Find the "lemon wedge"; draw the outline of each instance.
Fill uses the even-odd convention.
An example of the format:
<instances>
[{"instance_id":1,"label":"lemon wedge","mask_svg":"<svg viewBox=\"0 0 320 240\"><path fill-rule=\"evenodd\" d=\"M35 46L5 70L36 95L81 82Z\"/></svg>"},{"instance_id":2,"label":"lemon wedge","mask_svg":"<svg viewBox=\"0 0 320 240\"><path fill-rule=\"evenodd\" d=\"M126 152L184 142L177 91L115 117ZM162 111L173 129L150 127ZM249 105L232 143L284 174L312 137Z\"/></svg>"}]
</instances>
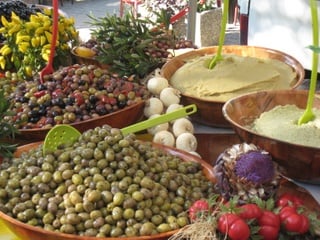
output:
<instances>
[{"instance_id":1,"label":"lemon wedge","mask_svg":"<svg viewBox=\"0 0 320 240\"><path fill-rule=\"evenodd\" d=\"M93 50L89 48L81 46L79 46L75 48L74 51L78 56L87 58L91 58L95 56L96 54L97 53Z\"/></svg>"}]
</instances>

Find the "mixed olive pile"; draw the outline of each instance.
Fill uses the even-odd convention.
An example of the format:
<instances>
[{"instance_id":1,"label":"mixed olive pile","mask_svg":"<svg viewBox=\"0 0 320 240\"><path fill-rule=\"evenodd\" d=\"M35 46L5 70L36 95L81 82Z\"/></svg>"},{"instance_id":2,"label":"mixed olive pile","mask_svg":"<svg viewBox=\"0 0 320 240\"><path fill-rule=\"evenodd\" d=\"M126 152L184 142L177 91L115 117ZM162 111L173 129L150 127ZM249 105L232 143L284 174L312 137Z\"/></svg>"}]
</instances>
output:
<instances>
[{"instance_id":1,"label":"mixed olive pile","mask_svg":"<svg viewBox=\"0 0 320 240\"><path fill-rule=\"evenodd\" d=\"M137 140L134 134L123 136L119 129L106 125L84 132L75 143L64 146L48 154L43 155L41 145L37 148L24 153L20 157L5 161L0 166L0 211L27 224L54 231L85 236L110 237L128 236L127 237L151 235L180 228L189 223L187 210L195 200L208 197L213 191L213 183L206 179L202 171L202 167L198 162L185 161L154 146L149 142L143 143Z\"/></svg>"},{"instance_id":2,"label":"mixed olive pile","mask_svg":"<svg viewBox=\"0 0 320 240\"><path fill-rule=\"evenodd\" d=\"M37 79L19 82L15 88L11 85L5 88L11 92L8 97L12 103L12 110L15 114L7 119L8 122L12 122L20 129L49 128L57 124L62 123L68 124L86 120L111 113L148 98L149 94L145 86L132 81L128 78L120 78L109 73L108 70L99 68L93 65L74 65L63 68L51 75L48 75L46 80L42 83ZM7 77L15 78L14 74L8 74Z\"/></svg>"}]
</instances>

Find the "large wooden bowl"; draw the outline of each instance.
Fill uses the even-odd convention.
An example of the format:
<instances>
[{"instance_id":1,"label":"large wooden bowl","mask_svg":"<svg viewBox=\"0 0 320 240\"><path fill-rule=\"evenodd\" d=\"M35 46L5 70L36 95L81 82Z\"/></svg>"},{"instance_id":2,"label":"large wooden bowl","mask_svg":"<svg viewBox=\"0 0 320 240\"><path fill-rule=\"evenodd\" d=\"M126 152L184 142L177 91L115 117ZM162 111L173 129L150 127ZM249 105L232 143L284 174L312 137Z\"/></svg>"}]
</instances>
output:
<instances>
[{"instance_id":1,"label":"large wooden bowl","mask_svg":"<svg viewBox=\"0 0 320 240\"><path fill-rule=\"evenodd\" d=\"M41 228L32 226L21 222L7 215L0 211L0 223L3 222L15 235L24 240L120 240L166 240L171 236L179 230L175 230L155 235L150 236L132 237L124 237L118 238L114 237L106 238L88 237L61 233L45 230ZM169 147L161 145L155 144L154 143L155 147L163 149L172 155L177 156L183 159L183 161L190 161L199 162L203 168L203 172L207 179L213 182L216 182L214 175L212 166L208 163L194 155ZM38 147L43 142L35 142L18 147L17 151L15 153L16 158L22 154L22 153Z\"/></svg>"},{"instance_id":2,"label":"large wooden bowl","mask_svg":"<svg viewBox=\"0 0 320 240\"><path fill-rule=\"evenodd\" d=\"M222 49L222 54L234 54L242 56L248 56L266 59L267 58L276 59L282 61L291 66L296 73L297 76L293 85L292 84L292 89L296 88L303 82L305 73L302 65L293 57L285 53L275 50L261 47L249 46L232 45L228 46L224 46ZM182 93L181 100L184 105L197 104L198 111L190 117L197 122L207 125L217 127L230 127L230 124L225 119L222 114L222 107L225 102L213 101L192 96ZM164 65L161 70L161 75L170 81L171 78L176 71L184 65L186 61L196 57L213 54L216 54L218 46L213 46L194 50L175 57Z\"/></svg>"},{"instance_id":3,"label":"large wooden bowl","mask_svg":"<svg viewBox=\"0 0 320 240\"><path fill-rule=\"evenodd\" d=\"M107 124L113 127L118 128L122 128L135 123L143 119L144 113L143 113L145 102L140 100L140 102L133 104L115 112L102 116L75 123L69 124L81 132L90 129ZM37 129L33 129L19 130L20 134L17 135L15 142L24 144L44 140L47 133L51 128L41 128Z\"/></svg>"},{"instance_id":4,"label":"large wooden bowl","mask_svg":"<svg viewBox=\"0 0 320 240\"><path fill-rule=\"evenodd\" d=\"M297 180L308 181L317 181L320 185L320 147L310 147L283 141L281 141L261 135L252 130L248 126L263 113L279 105L283 105L292 104L304 109L306 106L308 96L308 92L304 90L284 90L282 91L262 91L241 96L227 101L223 107L223 114L228 122L232 125L236 133L238 134L242 141L249 143L253 143L269 152L284 170L284 175ZM320 96L315 96L314 107L320 108Z\"/></svg>"}]
</instances>

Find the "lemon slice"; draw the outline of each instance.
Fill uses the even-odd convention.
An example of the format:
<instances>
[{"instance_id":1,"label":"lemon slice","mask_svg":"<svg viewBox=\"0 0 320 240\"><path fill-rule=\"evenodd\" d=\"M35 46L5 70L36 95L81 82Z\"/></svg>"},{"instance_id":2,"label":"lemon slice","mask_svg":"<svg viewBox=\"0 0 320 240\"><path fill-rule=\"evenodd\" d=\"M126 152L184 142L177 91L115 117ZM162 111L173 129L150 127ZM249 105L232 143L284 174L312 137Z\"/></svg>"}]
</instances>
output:
<instances>
[{"instance_id":1,"label":"lemon slice","mask_svg":"<svg viewBox=\"0 0 320 240\"><path fill-rule=\"evenodd\" d=\"M86 58L91 58L95 56L96 54L97 53L93 50L89 48L81 46L77 46L79 47L75 47L74 51L78 56Z\"/></svg>"}]
</instances>

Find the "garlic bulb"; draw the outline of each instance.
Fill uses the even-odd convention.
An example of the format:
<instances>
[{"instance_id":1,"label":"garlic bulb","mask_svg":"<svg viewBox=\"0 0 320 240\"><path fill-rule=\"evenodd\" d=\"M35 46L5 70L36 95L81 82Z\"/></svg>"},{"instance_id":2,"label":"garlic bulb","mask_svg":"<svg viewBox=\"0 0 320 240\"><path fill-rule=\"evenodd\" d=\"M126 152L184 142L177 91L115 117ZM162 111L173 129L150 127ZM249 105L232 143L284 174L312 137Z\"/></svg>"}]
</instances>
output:
<instances>
[{"instance_id":1,"label":"garlic bulb","mask_svg":"<svg viewBox=\"0 0 320 240\"><path fill-rule=\"evenodd\" d=\"M194 132L194 127L192 123L189 119L185 118L180 118L176 120L175 120L172 126L173 135L174 133L175 137L177 137L183 133L188 132L193 134Z\"/></svg>"},{"instance_id":2,"label":"garlic bulb","mask_svg":"<svg viewBox=\"0 0 320 240\"><path fill-rule=\"evenodd\" d=\"M196 137L192 134L188 132L187 132L180 134L176 139L176 148L189 152L191 152L196 151L197 147L197 141Z\"/></svg>"},{"instance_id":3,"label":"garlic bulb","mask_svg":"<svg viewBox=\"0 0 320 240\"><path fill-rule=\"evenodd\" d=\"M169 113L175 110L180 109L184 106L178 103L174 103L172 104L171 104L167 107L166 112L167 113Z\"/></svg>"},{"instance_id":4,"label":"garlic bulb","mask_svg":"<svg viewBox=\"0 0 320 240\"><path fill-rule=\"evenodd\" d=\"M168 146L173 147L175 144L175 140L174 135L170 132L166 130L163 130L158 132L154 135L153 142Z\"/></svg>"},{"instance_id":5,"label":"garlic bulb","mask_svg":"<svg viewBox=\"0 0 320 240\"><path fill-rule=\"evenodd\" d=\"M159 95L161 91L165 88L169 86L168 80L165 78L158 76L156 76L148 80L147 84L147 88L152 94Z\"/></svg>"},{"instance_id":6,"label":"garlic bulb","mask_svg":"<svg viewBox=\"0 0 320 240\"><path fill-rule=\"evenodd\" d=\"M168 88L164 88L160 93L159 99L160 97L160 99L163 103L166 108L172 104L176 103L176 104L180 103L180 93L177 89L170 87L166 87Z\"/></svg>"},{"instance_id":7,"label":"garlic bulb","mask_svg":"<svg viewBox=\"0 0 320 240\"><path fill-rule=\"evenodd\" d=\"M161 114L163 111L164 107L162 102L159 98L153 97L152 97L146 101L144 111L144 115L148 118L153 115L156 114Z\"/></svg>"}]
</instances>

